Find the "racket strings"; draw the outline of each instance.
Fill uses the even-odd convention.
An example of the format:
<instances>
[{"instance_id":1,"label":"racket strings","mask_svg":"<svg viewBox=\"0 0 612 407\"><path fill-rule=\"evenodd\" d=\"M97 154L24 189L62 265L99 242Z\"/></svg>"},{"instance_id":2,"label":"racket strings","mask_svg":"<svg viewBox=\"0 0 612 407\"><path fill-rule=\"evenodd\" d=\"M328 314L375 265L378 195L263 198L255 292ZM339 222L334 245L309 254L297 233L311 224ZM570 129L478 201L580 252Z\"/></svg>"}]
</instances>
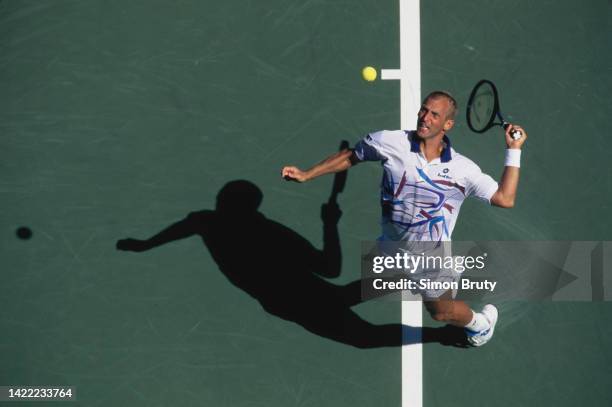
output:
<instances>
[{"instance_id":1,"label":"racket strings","mask_svg":"<svg viewBox=\"0 0 612 407\"><path fill-rule=\"evenodd\" d=\"M469 107L469 114L468 118L472 127L477 131L485 130L491 123L495 115L495 93L485 82L475 91Z\"/></svg>"}]
</instances>

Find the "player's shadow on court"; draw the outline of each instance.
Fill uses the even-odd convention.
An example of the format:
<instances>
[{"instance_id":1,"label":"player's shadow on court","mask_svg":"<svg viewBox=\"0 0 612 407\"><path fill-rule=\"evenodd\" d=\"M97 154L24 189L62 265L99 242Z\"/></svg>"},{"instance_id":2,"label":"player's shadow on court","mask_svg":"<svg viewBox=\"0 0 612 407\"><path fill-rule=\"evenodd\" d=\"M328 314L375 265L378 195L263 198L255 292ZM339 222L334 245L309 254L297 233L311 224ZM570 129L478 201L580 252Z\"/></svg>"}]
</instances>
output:
<instances>
[{"instance_id":1,"label":"player's shadow on court","mask_svg":"<svg viewBox=\"0 0 612 407\"><path fill-rule=\"evenodd\" d=\"M296 232L276 222L266 218L258 209L263 197L259 187L247 181L239 180L230 182L223 187L217 196L216 209L193 212L182 220L175 223L147 240L125 239L117 241L117 249L138 252L149 250L166 243L196 235L201 237L220 269L233 284L257 299L266 311L281 318L297 323L314 334L360 348L385 347L427 342L437 342L447 345L464 347L466 343L463 330L449 326L442 328L421 328L395 324L376 325L364 320L350 308L361 302L361 284L360 280L344 285L336 285L320 277L333 278L339 276L341 269L341 250L337 227L341 212L334 199L338 192L333 192L329 202L322 207L321 215L323 222L324 248L320 251Z\"/></svg>"}]
</instances>

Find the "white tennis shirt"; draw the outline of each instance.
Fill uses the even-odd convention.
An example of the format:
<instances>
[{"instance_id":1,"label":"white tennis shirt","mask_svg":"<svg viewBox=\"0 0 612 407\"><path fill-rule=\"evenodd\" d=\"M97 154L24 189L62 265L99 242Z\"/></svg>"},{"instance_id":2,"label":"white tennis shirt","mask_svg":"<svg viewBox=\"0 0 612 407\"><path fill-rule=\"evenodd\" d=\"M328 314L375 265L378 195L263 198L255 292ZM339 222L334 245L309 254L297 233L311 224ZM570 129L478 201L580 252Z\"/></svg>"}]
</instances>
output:
<instances>
[{"instance_id":1,"label":"white tennis shirt","mask_svg":"<svg viewBox=\"0 0 612 407\"><path fill-rule=\"evenodd\" d=\"M383 175L381 185L382 231L381 240L404 241L449 241L457 219L461 205L466 197L473 196L490 203L491 196L498 190L498 184L493 178L486 174L472 161L454 150L447 136L444 136L444 147L440 158L428 162L420 150L420 140L414 131L384 130L369 134L355 145L355 153L358 159L364 161L381 161L383 168Z\"/></svg>"}]
</instances>

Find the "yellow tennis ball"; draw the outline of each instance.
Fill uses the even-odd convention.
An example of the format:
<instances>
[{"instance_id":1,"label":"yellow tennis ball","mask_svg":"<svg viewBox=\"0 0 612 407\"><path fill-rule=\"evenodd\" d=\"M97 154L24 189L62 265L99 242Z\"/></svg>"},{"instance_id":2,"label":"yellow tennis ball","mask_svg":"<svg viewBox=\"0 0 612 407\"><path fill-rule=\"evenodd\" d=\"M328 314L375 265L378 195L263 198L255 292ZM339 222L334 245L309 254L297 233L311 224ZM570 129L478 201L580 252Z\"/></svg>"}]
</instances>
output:
<instances>
[{"instance_id":1,"label":"yellow tennis ball","mask_svg":"<svg viewBox=\"0 0 612 407\"><path fill-rule=\"evenodd\" d=\"M376 80L377 76L377 72L376 69L370 66L365 66L362 71L362 75L363 79L369 82Z\"/></svg>"}]
</instances>

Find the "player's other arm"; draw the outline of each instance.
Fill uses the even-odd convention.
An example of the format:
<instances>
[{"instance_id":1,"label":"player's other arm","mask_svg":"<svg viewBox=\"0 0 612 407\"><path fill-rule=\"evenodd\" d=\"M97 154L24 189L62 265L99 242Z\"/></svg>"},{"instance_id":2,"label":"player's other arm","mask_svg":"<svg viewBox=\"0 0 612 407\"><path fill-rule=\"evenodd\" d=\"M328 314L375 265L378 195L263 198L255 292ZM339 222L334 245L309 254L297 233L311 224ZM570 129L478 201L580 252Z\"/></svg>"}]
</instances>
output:
<instances>
[{"instance_id":1,"label":"player's other arm","mask_svg":"<svg viewBox=\"0 0 612 407\"><path fill-rule=\"evenodd\" d=\"M508 149L506 163L499 185L498 189L491 198L491 204L499 207L510 208L514 206L519 180L520 169L519 166L521 148L527 138L527 134L524 129L517 125L509 125L505 132L506 142ZM514 140L511 136L511 132L519 129L523 134L520 139Z\"/></svg>"},{"instance_id":2,"label":"player's other arm","mask_svg":"<svg viewBox=\"0 0 612 407\"><path fill-rule=\"evenodd\" d=\"M284 179L290 181L305 182L325 174L341 172L346 170L360 162L353 149L346 149L332 155L305 171L295 166L287 166L283 167L281 174Z\"/></svg>"}]
</instances>

